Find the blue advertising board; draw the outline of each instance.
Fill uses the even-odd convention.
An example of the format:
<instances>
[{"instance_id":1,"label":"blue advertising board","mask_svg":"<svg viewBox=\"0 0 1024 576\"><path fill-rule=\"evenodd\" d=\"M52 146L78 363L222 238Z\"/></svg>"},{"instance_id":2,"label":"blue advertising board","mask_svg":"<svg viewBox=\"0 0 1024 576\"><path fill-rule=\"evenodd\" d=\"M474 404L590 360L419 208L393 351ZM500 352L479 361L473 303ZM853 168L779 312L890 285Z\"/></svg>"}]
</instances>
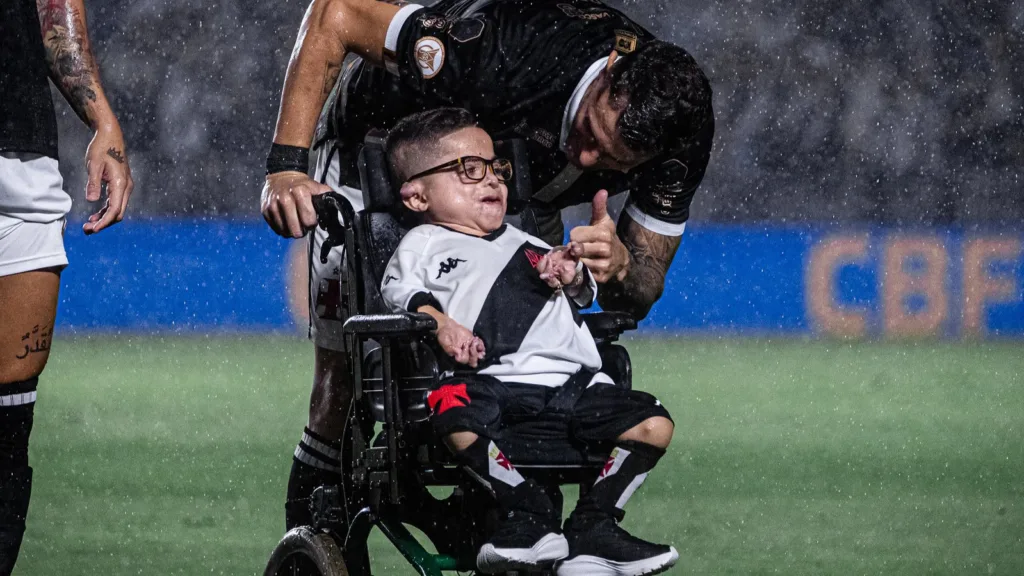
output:
<instances>
[{"instance_id":1,"label":"blue advertising board","mask_svg":"<svg viewBox=\"0 0 1024 576\"><path fill-rule=\"evenodd\" d=\"M689 227L666 282L664 294L640 329L649 333L820 335L836 337L938 337L971 338L1024 336L1024 232L967 233L960 230L693 225ZM217 332L304 332L308 286L305 243L278 238L260 221L143 221L135 220L88 238L69 225L66 243L71 266L64 272L58 323L61 330L73 332L108 331L198 333Z\"/></svg>"}]
</instances>

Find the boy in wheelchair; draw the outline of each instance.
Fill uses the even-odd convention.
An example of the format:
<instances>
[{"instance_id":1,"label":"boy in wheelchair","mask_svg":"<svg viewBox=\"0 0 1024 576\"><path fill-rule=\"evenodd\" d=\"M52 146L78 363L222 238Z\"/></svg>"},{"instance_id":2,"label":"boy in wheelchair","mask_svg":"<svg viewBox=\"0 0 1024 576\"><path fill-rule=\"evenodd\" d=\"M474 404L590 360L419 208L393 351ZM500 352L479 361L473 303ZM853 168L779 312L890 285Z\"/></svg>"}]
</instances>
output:
<instances>
[{"instance_id":1,"label":"boy in wheelchair","mask_svg":"<svg viewBox=\"0 0 1024 576\"><path fill-rule=\"evenodd\" d=\"M454 371L428 397L433 428L467 470L492 491L504 516L498 529L476 555L478 568L487 574L559 563L559 576L653 574L667 569L679 558L676 549L635 538L618 526L625 503L665 452L674 429L668 413L652 395L619 387L603 372L596 343L577 311L592 304L597 284L579 260L580 246L554 247L503 223L512 164L494 156L492 140L464 109L444 108L416 114L401 121L389 134L386 153L396 181L400 181L403 204L427 223L413 228L403 239L385 271L381 294L392 309L427 313L437 321L437 342L455 363ZM524 430L529 443L568 439L609 457L592 487L583 495L564 526L546 492L532 480L523 478L501 448L523 440Z\"/></svg>"}]
</instances>

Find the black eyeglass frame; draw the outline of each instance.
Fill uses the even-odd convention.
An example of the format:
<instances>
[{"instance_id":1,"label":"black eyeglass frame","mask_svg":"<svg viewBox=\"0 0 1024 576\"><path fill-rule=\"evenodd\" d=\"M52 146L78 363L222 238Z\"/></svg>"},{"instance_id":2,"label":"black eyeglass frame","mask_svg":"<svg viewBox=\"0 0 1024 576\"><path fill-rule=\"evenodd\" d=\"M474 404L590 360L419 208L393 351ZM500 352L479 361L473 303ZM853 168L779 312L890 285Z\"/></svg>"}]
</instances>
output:
<instances>
[{"instance_id":1,"label":"black eyeglass frame","mask_svg":"<svg viewBox=\"0 0 1024 576\"><path fill-rule=\"evenodd\" d=\"M510 181L513 175L513 169L512 162L505 158L497 157L489 160L478 156L463 156L413 175L406 180L408 182L421 177L454 169L461 169L461 174L469 180L473 182L478 182L483 181L486 177L488 167L498 180L504 183ZM485 167L482 176L478 178L471 177L466 170L465 165L465 160L478 160L484 163ZM499 162L507 163L508 173L507 177L502 177L495 168L495 164Z\"/></svg>"}]
</instances>

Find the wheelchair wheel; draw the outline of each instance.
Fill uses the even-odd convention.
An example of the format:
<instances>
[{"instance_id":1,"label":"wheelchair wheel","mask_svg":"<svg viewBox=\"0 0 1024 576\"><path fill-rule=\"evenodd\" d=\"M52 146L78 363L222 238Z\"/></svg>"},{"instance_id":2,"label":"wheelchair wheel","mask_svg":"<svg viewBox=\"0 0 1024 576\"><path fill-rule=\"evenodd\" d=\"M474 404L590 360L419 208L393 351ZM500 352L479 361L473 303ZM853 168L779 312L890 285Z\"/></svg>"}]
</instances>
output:
<instances>
[{"instance_id":1,"label":"wheelchair wheel","mask_svg":"<svg viewBox=\"0 0 1024 576\"><path fill-rule=\"evenodd\" d=\"M299 527L293 529L286 534L274 549L263 576L345 576L349 575L340 550L335 542L328 534L318 533L307 527Z\"/></svg>"}]
</instances>

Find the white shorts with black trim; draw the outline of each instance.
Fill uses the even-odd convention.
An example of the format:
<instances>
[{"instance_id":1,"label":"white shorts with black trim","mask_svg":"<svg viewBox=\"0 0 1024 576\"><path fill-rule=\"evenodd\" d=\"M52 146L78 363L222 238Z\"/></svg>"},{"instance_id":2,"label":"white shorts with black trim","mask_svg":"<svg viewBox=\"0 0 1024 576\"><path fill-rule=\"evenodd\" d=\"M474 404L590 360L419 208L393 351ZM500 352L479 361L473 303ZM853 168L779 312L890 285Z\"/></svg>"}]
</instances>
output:
<instances>
[{"instance_id":1,"label":"white shorts with black trim","mask_svg":"<svg viewBox=\"0 0 1024 576\"><path fill-rule=\"evenodd\" d=\"M320 261L321 245L327 238L327 232L318 227L309 236L309 312L310 322L309 335L316 346L336 351L344 351L343 328L344 319L341 307L341 278L345 271L345 252L343 247L335 247L328 252L326 264ZM341 184L340 160L332 142L329 141L318 150L315 179L345 196L357 213L363 210L362 191Z\"/></svg>"},{"instance_id":2,"label":"white shorts with black trim","mask_svg":"<svg viewBox=\"0 0 1024 576\"><path fill-rule=\"evenodd\" d=\"M35 154L3 153L0 157L0 277L36 270L66 266L68 262L64 247L63 236L66 221L64 216L70 208L70 198L62 189L63 182L56 160Z\"/></svg>"}]
</instances>

